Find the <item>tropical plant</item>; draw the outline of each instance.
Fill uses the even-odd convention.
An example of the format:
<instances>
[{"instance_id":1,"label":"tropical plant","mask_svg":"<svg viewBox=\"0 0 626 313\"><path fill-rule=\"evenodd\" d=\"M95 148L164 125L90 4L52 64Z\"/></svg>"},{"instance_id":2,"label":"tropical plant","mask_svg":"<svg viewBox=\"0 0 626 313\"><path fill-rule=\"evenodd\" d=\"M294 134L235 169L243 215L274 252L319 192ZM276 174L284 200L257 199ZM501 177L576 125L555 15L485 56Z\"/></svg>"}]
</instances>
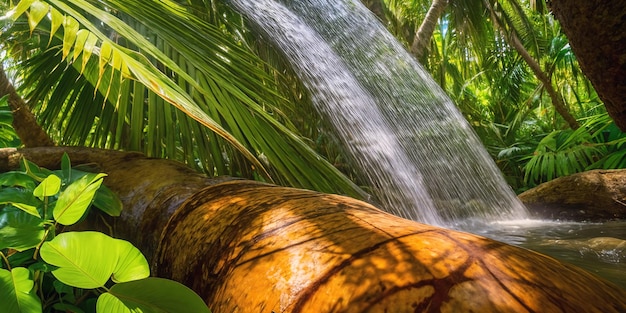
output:
<instances>
[{"instance_id":1,"label":"tropical plant","mask_svg":"<svg viewBox=\"0 0 626 313\"><path fill-rule=\"evenodd\" d=\"M240 17L225 6L203 1L174 2L148 1L58 1L26 1L21 1L6 13L2 30L3 48L8 50L12 64L18 64L18 81L39 121L58 144L142 151L150 156L177 159L211 175L228 175L251 178L323 191L343 193L358 197L364 196L364 192L314 150L311 143L303 140L285 113L298 103L286 100L293 97L307 98L286 72L280 72L252 53L252 49L271 51L260 42L252 42ZM275 51L267 59L279 59Z\"/></svg>"},{"instance_id":2,"label":"tropical plant","mask_svg":"<svg viewBox=\"0 0 626 313\"><path fill-rule=\"evenodd\" d=\"M0 268L0 310L7 313L68 311L77 312L177 312L181 310L192 312L208 312L206 305L194 292L179 283L149 276L149 267L144 255L129 242L111 237L99 232L60 232L64 227L74 225L88 215L92 204L108 215L117 216L121 210L121 202L113 193L101 184L106 174L86 172L71 168L69 158L64 154L60 171L48 171L24 159L22 163L22 170L3 173L0 177L0 256L2 260Z\"/></svg>"},{"instance_id":3,"label":"tropical plant","mask_svg":"<svg viewBox=\"0 0 626 313\"><path fill-rule=\"evenodd\" d=\"M601 153L598 147L590 144L591 136L584 127L574 130L559 130L551 132L540 141L534 153L525 166L526 174L525 179L528 184L532 185L559 177L568 175L583 171L595 161Z\"/></svg>"},{"instance_id":4,"label":"tropical plant","mask_svg":"<svg viewBox=\"0 0 626 313\"><path fill-rule=\"evenodd\" d=\"M559 177L597 168L607 169L622 168L626 167L626 150L624 146L626 142L626 134L622 133L605 111L604 113L586 118L581 128L576 130L557 130L550 133L540 141L532 156L525 157L528 161L525 166L525 181L531 186Z\"/></svg>"},{"instance_id":5,"label":"tropical plant","mask_svg":"<svg viewBox=\"0 0 626 313\"><path fill-rule=\"evenodd\" d=\"M8 96L0 98L0 148L12 147L16 147L20 146L21 142L12 125L13 118L11 110L7 104L7 100Z\"/></svg>"},{"instance_id":6,"label":"tropical plant","mask_svg":"<svg viewBox=\"0 0 626 313\"><path fill-rule=\"evenodd\" d=\"M563 33L543 2L519 0L494 1L490 0L459 1L386 0L383 18L388 21L389 29L409 47L415 47L421 44L415 41L421 38L430 43L420 59L436 80L454 101L473 127L505 175L508 181L516 190L521 191L548 177L555 177L556 172L540 172L550 167L537 167L541 162L526 166L534 154L544 154L540 151L557 136L552 132L561 133L564 137L575 132L562 129L567 128L575 129L595 116L605 114L605 110L588 80L583 75ZM431 37L417 36L424 26L435 24ZM580 166L576 169L567 163L562 165L561 172L575 172L585 167ZM576 145L587 145L586 141L580 138L568 141L570 150ZM597 156L594 160L583 162L588 166L598 166L603 157ZM588 151L588 146L575 147L579 151ZM439 16L433 17L431 12L440 12ZM535 182L531 177L544 177ZM540 143L543 137L550 135L544 142ZM619 158L617 153L612 160ZM603 165L618 164L609 162Z\"/></svg>"},{"instance_id":7,"label":"tropical plant","mask_svg":"<svg viewBox=\"0 0 626 313\"><path fill-rule=\"evenodd\" d=\"M588 169L617 169L626 168L626 134L622 132L608 114L602 114L599 119L603 120L605 127L602 128L596 131L597 135L595 137L598 143L606 147L605 153L598 161L591 165Z\"/></svg>"}]
</instances>

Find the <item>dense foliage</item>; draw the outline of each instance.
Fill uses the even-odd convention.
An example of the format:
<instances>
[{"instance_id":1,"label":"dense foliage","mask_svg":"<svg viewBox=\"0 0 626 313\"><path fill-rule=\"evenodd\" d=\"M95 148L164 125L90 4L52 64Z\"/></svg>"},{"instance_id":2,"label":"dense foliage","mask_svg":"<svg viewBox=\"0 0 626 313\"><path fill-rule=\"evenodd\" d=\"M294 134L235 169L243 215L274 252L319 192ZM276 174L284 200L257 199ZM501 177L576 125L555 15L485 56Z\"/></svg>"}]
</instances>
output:
<instances>
[{"instance_id":1,"label":"dense foliage","mask_svg":"<svg viewBox=\"0 0 626 313\"><path fill-rule=\"evenodd\" d=\"M161 2L143 1L41 1L26 0L17 2L5 1L0 4L4 16L1 31L3 57L11 66L15 82L44 127L58 144L142 151L151 156L178 159L211 175L232 175L359 197L364 193L353 182L350 167L328 128L312 108L307 93L280 54L223 1L198 0ZM516 0L428 1L412 0L365 1L402 43L412 50L416 33L424 23L433 25L426 47L419 59L468 119L514 189L521 191L554 177L593 168L617 168L625 164L622 134L613 126L592 86L582 73L559 26L542 1ZM438 15L426 15L437 2L442 9Z\"/></svg>"},{"instance_id":2,"label":"dense foliage","mask_svg":"<svg viewBox=\"0 0 626 313\"><path fill-rule=\"evenodd\" d=\"M203 301L190 289L176 282L149 276L150 272L148 262L138 249L128 242L94 231L62 231L86 218L92 206L111 216L118 216L121 211L121 202L102 182L106 174L86 172L71 168L69 158L64 154L61 170L49 171L23 159L21 170L0 174L0 311L8 313L68 312L181 312L209 312Z\"/></svg>"},{"instance_id":3,"label":"dense foliage","mask_svg":"<svg viewBox=\"0 0 626 313\"><path fill-rule=\"evenodd\" d=\"M582 73L563 33L543 1L513 0L475 0L471 1L449 1L445 11L435 20L437 24L422 62L458 106L475 130L513 187L520 191L556 177L595 168L623 168L626 164L623 135L608 117L602 104L590 83ZM383 18L388 21L389 29L410 47L414 32L421 26L432 1L406 0L385 0L386 10ZM575 117L582 127L577 130L572 129L555 108L544 84L522 55L524 51L514 45L514 38L519 39L525 51L537 62L569 112Z\"/></svg>"}]
</instances>

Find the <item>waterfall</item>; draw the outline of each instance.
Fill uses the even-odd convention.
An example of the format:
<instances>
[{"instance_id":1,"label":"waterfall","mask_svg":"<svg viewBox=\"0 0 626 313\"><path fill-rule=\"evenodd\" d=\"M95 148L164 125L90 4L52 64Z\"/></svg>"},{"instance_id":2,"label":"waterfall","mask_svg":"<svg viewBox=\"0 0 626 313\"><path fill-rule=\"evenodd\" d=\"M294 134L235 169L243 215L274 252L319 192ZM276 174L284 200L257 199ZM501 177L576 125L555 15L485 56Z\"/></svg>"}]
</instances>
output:
<instances>
[{"instance_id":1,"label":"waterfall","mask_svg":"<svg viewBox=\"0 0 626 313\"><path fill-rule=\"evenodd\" d=\"M359 1L345 0L304 0L279 2L275 0L231 0L233 6L270 39L284 54L311 94L312 101L323 117L331 122L357 170L370 187L381 208L402 217L434 225L444 225L469 218L484 221L525 218L526 210L511 189L469 125L451 101L423 68L365 7Z\"/></svg>"}]
</instances>

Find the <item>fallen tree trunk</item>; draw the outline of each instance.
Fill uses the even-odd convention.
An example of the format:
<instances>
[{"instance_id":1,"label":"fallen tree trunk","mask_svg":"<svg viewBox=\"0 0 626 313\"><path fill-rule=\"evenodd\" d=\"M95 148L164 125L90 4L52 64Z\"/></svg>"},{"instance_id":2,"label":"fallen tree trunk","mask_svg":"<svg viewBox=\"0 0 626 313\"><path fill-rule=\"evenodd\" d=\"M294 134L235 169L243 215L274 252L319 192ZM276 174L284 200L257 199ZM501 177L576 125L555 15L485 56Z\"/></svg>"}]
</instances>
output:
<instances>
[{"instance_id":1,"label":"fallen tree trunk","mask_svg":"<svg viewBox=\"0 0 626 313\"><path fill-rule=\"evenodd\" d=\"M440 312L570 312L581 311L620 312L626 308L626 293L581 270L536 253L473 235L434 227L402 219L383 212L363 202L345 197L243 181L232 181L208 187L193 195L171 218L162 237L157 260L157 274L180 281L196 290L216 312Z\"/></svg>"},{"instance_id":2,"label":"fallen tree trunk","mask_svg":"<svg viewBox=\"0 0 626 313\"><path fill-rule=\"evenodd\" d=\"M152 259L154 274L182 282L200 294L214 312L470 312L623 312L626 308L626 291L582 270L536 253L470 234L443 229L402 219L383 212L368 204L351 198L241 180L215 181L187 170L179 164L111 151L106 157L88 158L109 174L104 183L120 194L126 206L122 224L139 230L127 231L126 237L141 248L155 251ZM47 148L43 151L31 150L7 152L0 160L7 160L1 166L10 168L21 153L37 163L37 154L51 155L56 148ZM80 156L69 153L75 165ZM162 216L144 219L143 213ZM171 215L166 226L162 222Z\"/></svg>"}]
</instances>

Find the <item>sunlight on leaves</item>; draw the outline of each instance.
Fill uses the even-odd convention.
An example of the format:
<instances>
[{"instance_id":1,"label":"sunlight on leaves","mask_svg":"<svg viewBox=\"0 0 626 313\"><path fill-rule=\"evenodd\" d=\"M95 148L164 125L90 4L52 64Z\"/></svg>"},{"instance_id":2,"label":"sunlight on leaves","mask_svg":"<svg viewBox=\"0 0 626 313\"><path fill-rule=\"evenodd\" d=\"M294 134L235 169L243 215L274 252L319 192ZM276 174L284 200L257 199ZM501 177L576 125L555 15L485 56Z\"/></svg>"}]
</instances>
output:
<instances>
[{"instance_id":1,"label":"sunlight on leaves","mask_svg":"<svg viewBox=\"0 0 626 313\"><path fill-rule=\"evenodd\" d=\"M39 1L36 1L32 3L30 7L30 11L28 17L29 26L31 34L43 18L47 15L49 10L49 6Z\"/></svg>"},{"instance_id":2,"label":"sunlight on leaves","mask_svg":"<svg viewBox=\"0 0 626 313\"><path fill-rule=\"evenodd\" d=\"M127 241L113 238L98 232L73 232L60 234L52 240L44 243L41 248L40 254L43 260L59 268L52 271L53 275L63 283L81 288L101 288L113 275L118 281L146 278L149 274L149 267L147 261L140 251Z\"/></svg>"},{"instance_id":3,"label":"sunlight on leaves","mask_svg":"<svg viewBox=\"0 0 626 313\"><path fill-rule=\"evenodd\" d=\"M97 312L111 312L120 313L141 312L145 313L152 312L169 312L173 313L182 312L195 312L199 313L210 312L203 300L190 289L179 283L169 280L153 277L114 285L107 293L103 294L98 298L97 305Z\"/></svg>"},{"instance_id":4,"label":"sunlight on leaves","mask_svg":"<svg viewBox=\"0 0 626 313\"><path fill-rule=\"evenodd\" d=\"M3 313L33 313L42 312L42 309L40 301L33 291L34 281L29 277L30 273L28 269L22 267L18 267L9 271L4 269L0 269L0 305L1 303Z\"/></svg>"},{"instance_id":5,"label":"sunlight on leaves","mask_svg":"<svg viewBox=\"0 0 626 313\"><path fill-rule=\"evenodd\" d=\"M88 173L75 181L60 194L53 211L53 215L56 221L64 225L71 225L79 221L89 207L94 197L96 192L101 185L102 181L106 174L101 173L99 174Z\"/></svg>"}]
</instances>

